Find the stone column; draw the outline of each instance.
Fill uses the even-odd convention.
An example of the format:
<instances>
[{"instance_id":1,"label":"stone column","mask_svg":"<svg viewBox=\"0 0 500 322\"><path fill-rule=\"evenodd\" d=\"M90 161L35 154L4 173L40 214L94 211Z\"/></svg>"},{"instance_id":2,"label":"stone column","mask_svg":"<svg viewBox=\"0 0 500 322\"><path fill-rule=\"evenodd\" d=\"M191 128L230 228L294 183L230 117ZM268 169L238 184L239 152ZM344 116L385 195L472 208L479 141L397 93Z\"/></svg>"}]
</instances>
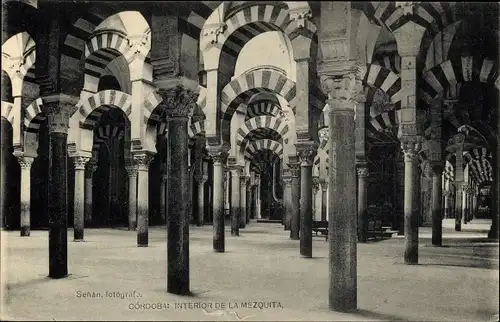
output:
<instances>
[{"instance_id":1,"label":"stone column","mask_svg":"<svg viewBox=\"0 0 500 322\"><path fill-rule=\"evenodd\" d=\"M21 207L21 213L20 232L20 236L30 236L30 203L31 181L31 168L34 158L25 156L20 156L22 157L18 157L18 161L21 167L21 187L20 185L21 193L20 197ZM4 189L1 193L5 193Z\"/></svg>"},{"instance_id":2,"label":"stone column","mask_svg":"<svg viewBox=\"0 0 500 322\"><path fill-rule=\"evenodd\" d=\"M462 219L462 215L463 189L463 182L456 181L455 184L456 189L455 192L455 231L461 231Z\"/></svg>"},{"instance_id":3,"label":"stone column","mask_svg":"<svg viewBox=\"0 0 500 322\"><path fill-rule=\"evenodd\" d=\"M247 205L246 212L246 223L248 224L250 223L251 211L251 207L252 201L251 192L252 186L251 186L249 178L248 179L247 183L246 196L246 201Z\"/></svg>"},{"instance_id":4,"label":"stone column","mask_svg":"<svg viewBox=\"0 0 500 322\"><path fill-rule=\"evenodd\" d=\"M320 181L322 191L321 206L321 221L327 221L327 204L328 198L327 200L328 192L328 184L329 182L324 179Z\"/></svg>"},{"instance_id":5,"label":"stone column","mask_svg":"<svg viewBox=\"0 0 500 322\"><path fill-rule=\"evenodd\" d=\"M231 175L231 204L230 202L231 208L231 236L239 236L240 216L240 210L241 212L240 203L240 184L241 166L232 165L230 169Z\"/></svg>"},{"instance_id":6,"label":"stone column","mask_svg":"<svg viewBox=\"0 0 500 322\"><path fill-rule=\"evenodd\" d=\"M203 226L204 224L204 212L205 208L204 195L204 191L205 183L208 179L208 175L197 175L195 179L198 185L198 207L197 222L197 226Z\"/></svg>"},{"instance_id":7,"label":"stone column","mask_svg":"<svg viewBox=\"0 0 500 322\"><path fill-rule=\"evenodd\" d=\"M257 174L256 194L256 217L257 219L261 219L261 185L260 174L261 173Z\"/></svg>"},{"instance_id":8,"label":"stone column","mask_svg":"<svg viewBox=\"0 0 500 322\"><path fill-rule=\"evenodd\" d=\"M301 194L300 177L300 164L296 161L298 161L296 156L290 156L290 161L289 168L291 172L291 188L292 206L290 216L290 239L295 240L299 240L300 234L299 235L300 227L300 198Z\"/></svg>"},{"instance_id":9,"label":"stone column","mask_svg":"<svg viewBox=\"0 0 500 322\"><path fill-rule=\"evenodd\" d=\"M358 163L357 168L358 189L357 206L358 238L358 242L366 242L367 240L368 219L367 208L367 185L368 169L366 163Z\"/></svg>"},{"instance_id":10,"label":"stone column","mask_svg":"<svg viewBox=\"0 0 500 322\"><path fill-rule=\"evenodd\" d=\"M500 208L500 150L500 133L498 133L500 128L500 116L499 114L497 124L497 142L496 151L493 147L492 156L493 156L492 161L497 163L496 164L492 164L493 172L492 197L492 222L488 234L488 238L495 239L499 239L499 230Z\"/></svg>"},{"instance_id":11,"label":"stone column","mask_svg":"<svg viewBox=\"0 0 500 322\"><path fill-rule=\"evenodd\" d=\"M241 228L245 228L246 226L246 221L247 223L246 217L247 195L246 193L247 189L247 184L249 177L245 175L241 175L243 176L240 176L240 222L239 227Z\"/></svg>"},{"instance_id":12,"label":"stone column","mask_svg":"<svg viewBox=\"0 0 500 322\"><path fill-rule=\"evenodd\" d=\"M449 206L450 192L449 190L444 192L445 196L444 197L444 218L448 218L450 217L449 212Z\"/></svg>"},{"instance_id":13,"label":"stone column","mask_svg":"<svg viewBox=\"0 0 500 322\"><path fill-rule=\"evenodd\" d=\"M50 201L48 206L49 228L49 277L57 279L66 277L68 273L67 240L67 225L68 203L67 197L68 193L67 188L67 141L69 122L70 116L75 112L75 108L78 98L69 96L62 94L51 95L44 97L44 106L47 106L47 117L49 132L49 151L50 151L48 196Z\"/></svg>"},{"instance_id":14,"label":"stone column","mask_svg":"<svg viewBox=\"0 0 500 322\"><path fill-rule=\"evenodd\" d=\"M128 174L129 186L128 194L129 198L129 207L128 212L129 210L128 223L128 230L131 231L135 230L137 226L137 180L138 168L136 164L126 166L127 176Z\"/></svg>"},{"instance_id":15,"label":"stone column","mask_svg":"<svg viewBox=\"0 0 500 322\"><path fill-rule=\"evenodd\" d=\"M402 140L402 148L404 153L405 169L404 207L404 231L405 241L404 264L418 264L418 229L419 225L418 200L418 195L416 190L418 189L418 168L418 156L419 144L410 139L407 138Z\"/></svg>"},{"instance_id":16,"label":"stone column","mask_svg":"<svg viewBox=\"0 0 500 322\"><path fill-rule=\"evenodd\" d=\"M291 220L291 214L293 210L292 184L292 179L290 171L288 171L284 174L283 174L282 178L284 185L283 197L284 205L284 217L285 215L284 224L284 230L290 230Z\"/></svg>"},{"instance_id":17,"label":"stone column","mask_svg":"<svg viewBox=\"0 0 500 322\"><path fill-rule=\"evenodd\" d=\"M444 168L444 164L441 162L437 162L432 165L433 176L432 181L433 186L432 189L432 244L436 246L441 246L442 242L442 220L443 216L442 201L442 172Z\"/></svg>"},{"instance_id":18,"label":"stone column","mask_svg":"<svg viewBox=\"0 0 500 322\"><path fill-rule=\"evenodd\" d=\"M85 197L84 195L85 191L85 167L86 163L91 159L87 156L79 156L74 156L75 183L74 200L74 241L84 241L84 219Z\"/></svg>"},{"instance_id":19,"label":"stone column","mask_svg":"<svg viewBox=\"0 0 500 322\"><path fill-rule=\"evenodd\" d=\"M145 151L137 153L133 156L134 160L137 165L137 247L148 247L148 236L149 214L149 207L148 200L149 202L148 175L149 165L153 158L153 156L150 152Z\"/></svg>"},{"instance_id":20,"label":"stone column","mask_svg":"<svg viewBox=\"0 0 500 322\"><path fill-rule=\"evenodd\" d=\"M228 149L226 147L212 146L207 146L208 153L213 161L213 248L215 252L224 252L225 250L224 218L224 170L226 162Z\"/></svg>"},{"instance_id":21,"label":"stone column","mask_svg":"<svg viewBox=\"0 0 500 322\"><path fill-rule=\"evenodd\" d=\"M190 292L189 287L190 283L189 274L189 222L191 210L191 190L192 178L189 172L188 160L189 156L188 139L188 119L199 95L178 85L178 87L159 91L164 99L162 103L168 118L168 132L170 137L175 139L169 140L169 153L170 165L168 171L168 179L169 192L168 199L169 214L167 224L167 293L186 295ZM203 206L200 211L203 212Z\"/></svg>"},{"instance_id":22,"label":"stone column","mask_svg":"<svg viewBox=\"0 0 500 322\"><path fill-rule=\"evenodd\" d=\"M313 218L312 207L313 203L312 174L314 158L317 152L317 144L311 141L304 141L296 144L297 151L299 156L301 169L300 172L301 176L300 193L300 242L300 253L302 257L308 258L312 258L312 224Z\"/></svg>"},{"instance_id":23,"label":"stone column","mask_svg":"<svg viewBox=\"0 0 500 322\"><path fill-rule=\"evenodd\" d=\"M167 197L166 188L168 175L167 174L163 174L161 175L160 188L160 216L162 219L162 224L166 224L166 217ZM166 172L166 168L164 171Z\"/></svg>"},{"instance_id":24,"label":"stone column","mask_svg":"<svg viewBox=\"0 0 500 322\"><path fill-rule=\"evenodd\" d=\"M467 215L467 187L465 182L462 187L462 198L461 202L462 214L462 220L466 225L465 219Z\"/></svg>"},{"instance_id":25,"label":"stone column","mask_svg":"<svg viewBox=\"0 0 500 322\"><path fill-rule=\"evenodd\" d=\"M320 182L318 177L314 176L313 175L312 184L312 189L313 191L312 196L313 200L312 205L312 220L315 221L319 220L321 216L321 209L320 202L318 202L318 199L322 197L319 195L320 187Z\"/></svg>"},{"instance_id":26,"label":"stone column","mask_svg":"<svg viewBox=\"0 0 500 322\"><path fill-rule=\"evenodd\" d=\"M97 168L95 160L91 160L87 162L86 166L85 175L85 193L84 191L85 196L84 217L84 226L88 226L92 223L93 207L93 173Z\"/></svg>"},{"instance_id":27,"label":"stone column","mask_svg":"<svg viewBox=\"0 0 500 322\"><path fill-rule=\"evenodd\" d=\"M322 85L324 90L328 95L327 103L329 107L328 117L329 121L329 137L328 141L329 147L329 231L328 235L329 241L329 307L334 310L345 311L355 309L357 305L357 231L355 147L355 116L356 98L362 89L360 77L353 68L350 73L345 73L338 77L322 77Z\"/></svg>"}]
</instances>

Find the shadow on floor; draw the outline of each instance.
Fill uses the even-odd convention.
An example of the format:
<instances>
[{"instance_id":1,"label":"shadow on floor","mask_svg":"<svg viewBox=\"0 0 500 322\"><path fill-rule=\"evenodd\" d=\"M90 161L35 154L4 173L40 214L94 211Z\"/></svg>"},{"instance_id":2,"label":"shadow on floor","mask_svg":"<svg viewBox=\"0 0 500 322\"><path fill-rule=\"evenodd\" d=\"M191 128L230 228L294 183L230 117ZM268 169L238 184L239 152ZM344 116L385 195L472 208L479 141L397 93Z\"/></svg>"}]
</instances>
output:
<instances>
[{"instance_id":1,"label":"shadow on floor","mask_svg":"<svg viewBox=\"0 0 500 322\"><path fill-rule=\"evenodd\" d=\"M364 318L385 321L409 321L409 320L402 317L396 315L380 313L372 311L360 309L356 310L358 311L352 312L355 314L364 317Z\"/></svg>"}]
</instances>

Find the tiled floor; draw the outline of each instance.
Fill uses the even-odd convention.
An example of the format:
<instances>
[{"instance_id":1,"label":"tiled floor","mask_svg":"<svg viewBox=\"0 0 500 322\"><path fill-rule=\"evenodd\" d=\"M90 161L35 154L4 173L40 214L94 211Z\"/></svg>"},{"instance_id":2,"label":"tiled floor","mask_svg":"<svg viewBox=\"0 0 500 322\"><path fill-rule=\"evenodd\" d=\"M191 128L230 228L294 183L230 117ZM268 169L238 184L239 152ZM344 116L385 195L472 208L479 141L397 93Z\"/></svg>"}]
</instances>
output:
<instances>
[{"instance_id":1,"label":"tiled floor","mask_svg":"<svg viewBox=\"0 0 500 322\"><path fill-rule=\"evenodd\" d=\"M281 320L332 320L493 321L498 312L498 244L484 239L489 223L482 221L469 224L463 232L456 233L450 224L444 222L444 247L430 247L430 228L421 228L420 265L408 266L402 263L404 237L358 245L358 312L349 314L335 312L328 310L328 242L321 238L314 238L312 260L299 257L299 242L290 240L280 224L259 224L254 222L241 231L239 237L231 237L227 226L225 254L212 252L212 226L190 227L190 260L192 296L186 297L172 295L165 292L166 258L166 235L163 227L150 227L150 244L148 248L136 248L136 232L107 229L86 229L86 242L69 242L69 277L61 280L48 280L48 231L33 231L30 238L20 238L18 232L1 232L2 250L2 272L6 302L3 306L2 319L31 320ZM67 240L72 240L73 233L70 229Z\"/></svg>"}]
</instances>

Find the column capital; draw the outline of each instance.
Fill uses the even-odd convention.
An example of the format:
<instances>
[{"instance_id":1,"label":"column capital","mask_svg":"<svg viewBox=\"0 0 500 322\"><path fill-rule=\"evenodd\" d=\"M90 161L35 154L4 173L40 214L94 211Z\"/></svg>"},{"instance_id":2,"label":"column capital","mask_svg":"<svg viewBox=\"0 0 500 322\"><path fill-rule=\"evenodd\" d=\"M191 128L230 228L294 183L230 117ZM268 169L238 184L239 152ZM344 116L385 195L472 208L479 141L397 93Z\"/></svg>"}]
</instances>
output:
<instances>
[{"instance_id":1,"label":"column capital","mask_svg":"<svg viewBox=\"0 0 500 322\"><path fill-rule=\"evenodd\" d=\"M290 163L288 164L291 176L293 179L293 177L298 178L300 175L300 163Z\"/></svg>"},{"instance_id":2,"label":"column capital","mask_svg":"<svg viewBox=\"0 0 500 322\"><path fill-rule=\"evenodd\" d=\"M363 92L362 80L361 76L363 71L360 65L356 64L349 73L339 76L334 76L324 75L320 78L323 91L328 95L327 103L329 107L329 113L332 113L346 111L354 113L357 102L357 99L360 99L359 94Z\"/></svg>"},{"instance_id":3,"label":"column capital","mask_svg":"<svg viewBox=\"0 0 500 322\"><path fill-rule=\"evenodd\" d=\"M218 146L214 146L208 145L207 148L208 155L211 157L214 163L220 163L224 165L225 165L228 155L229 147L225 146L226 145Z\"/></svg>"},{"instance_id":4,"label":"column capital","mask_svg":"<svg viewBox=\"0 0 500 322\"><path fill-rule=\"evenodd\" d=\"M208 175L202 175L198 174L194 176L195 181L199 184L204 184L208 179Z\"/></svg>"},{"instance_id":5,"label":"column capital","mask_svg":"<svg viewBox=\"0 0 500 322\"><path fill-rule=\"evenodd\" d=\"M129 177L136 177L138 172L138 166L134 164L133 165L129 165L125 166L126 171Z\"/></svg>"},{"instance_id":6,"label":"column capital","mask_svg":"<svg viewBox=\"0 0 500 322\"><path fill-rule=\"evenodd\" d=\"M358 178L367 178L369 175L369 171L367 167L366 168L366 164L365 166L359 166L356 168L357 172Z\"/></svg>"},{"instance_id":7,"label":"column capital","mask_svg":"<svg viewBox=\"0 0 500 322\"><path fill-rule=\"evenodd\" d=\"M327 179L323 178L321 179L320 180L320 184L323 191L327 191L328 190L329 182Z\"/></svg>"},{"instance_id":8,"label":"column capital","mask_svg":"<svg viewBox=\"0 0 500 322\"><path fill-rule=\"evenodd\" d=\"M60 133L67 134L69 126L69 120L71 116L75 113L77 109L76 105L78 104L79 98L77 97L64 94L56 94L42 97L43 104L46 109L47 120L49 129L49 133Z\"/></svg>"},{"instance_id":9,"label":"column capital","mask_svg":"<svg viewBox=\"0 0 500 322\"><path fill-rule=\"evenodd\" d=\"M234 164L230 164L232 165L228 165L228 169L231 173L231 175L235 175L239 177L241 176L242 172L244 167L242 165Z\"/></svg>"},{"instance_id":10,"label":"column capital","mask_svg":"<svg viewBox=\"0 0 500 322\"><path fill-rule=\"evenodd\" d=\"M317 152L318 144L313 141L307 141L303 142L299 142L295 143L298 155L298 156L300 160L301 166L312 166L314 161L314 157L316 156Z\"/></svg>"},{"instance_id":11,"label":"column capital","mask_svg":"<svg viewBox=\"0 0 500 322\"><path fill-rule=\"evenodd\" d=\"M149 169L149 165L153 158L154 157L152 153L145 151L144 152L136 153L133 156L134 163L136 164L138 170L141 171L146 171Z\"/></svg>"},{"instance_id":12,"label":"column capital","mask_svg":"<svg viewBox=\"0 0 500 322\"><path fill-rule=\"evenodd\" d=\"M292 183L292 177L289 173L289 175L283 175L282 178L283 182L285 186L290 187Z\"/></svg>"},{"instance_id":13,"label":"column capital","mask_svg":"<svg viewBox=\"0 0 500 322\"><path fill-rule=\"evenodd\" d=\"M86 164L86 170L90 172L91 173L95 172L97 168L97 160L93 158L91 158Z\"/></svg>"},{"instance_id":14,"label":"column capital","mask_svg":"<svg viewBox=\"0 0 500 322\"><path fill-rule=\"evenodd\" d=\"M419 151L420 151L421 147L421 141L416 138L418 137L405 137L407 138L401 140L401 147L404 154L405 161L413 161L417 159Z\"/></svg>"},{"instance_id":15,"label":"column capital","mask_svg":"<svg viewBox=\"0 0 500 322\"><path fill-rule=\"evenodd\" d=\"M20 156L18 157L17 158L19 163L22 169L30 169L34 160L34 158L32 157L24 156Z\"/></svg>"},{"instance_id":16,"label":"column capital","mask_svg":"<svg viewBox=\"0 0 500 322\"><path fill-rule=\"evenodd\" d=\"M195 103L196 104L199 94L181 85L178 85L172 88L162 88L158 90L158 94L163 98L162 105L166 113L168 118L178 118L187 119L192 114Z\"/></svg>"},{"instance_id":17,"label":"column capital","mask_svg":"<svg viewBox=\"0 0 500 322\"><path fill-rule=\"evenodd\" d=\"M87 162L91 160L91 157L87 156L86 156L77 155L73 157L74 166L75 170L85 170Z\"/></svg>"},{"instance_id":18,"label":"column capital","mask_svg":"<svg viewBox=\"0 0 500 322\"><path fill-rule=\"evenodd\" d=\"M240 186L244 188L246 187L249 181L250 177L246 175L240 175Z\"/></svg>"}]
</instances>

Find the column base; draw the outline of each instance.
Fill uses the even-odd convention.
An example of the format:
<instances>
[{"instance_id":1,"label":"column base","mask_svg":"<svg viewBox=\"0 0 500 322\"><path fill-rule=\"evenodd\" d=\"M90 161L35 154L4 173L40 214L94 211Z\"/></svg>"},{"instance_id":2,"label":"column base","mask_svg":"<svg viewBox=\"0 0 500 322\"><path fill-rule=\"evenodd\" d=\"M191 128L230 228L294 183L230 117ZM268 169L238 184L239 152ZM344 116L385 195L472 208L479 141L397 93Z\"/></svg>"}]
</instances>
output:
<instances>
[{"instance_id":1,"label":"column base","mask_svg":"<svg viewBox=\"0 0 500 322\"><path fill-rule=\"evenodd\" d=\"M138 233L137 236L137 246L140 247L148 247L148 233L146 232L142 232L144 233Z\"/></svg>"},{"instance_id":2,"label":"column base","mask_svg":"<svg viewBox=\"0 0 500 322\"><path fill-rule=\"evenodd\" d=\"M83 241L84 237L84 233L83 229L77 229L79 228L75 229L74 230L74 241Z\"/></svg>"},{"instance_id":3,"label":"column base","mask_svg":"<svg viewBox=\"0 0 500 322\"><path fill-rule=\"evenodd\" d=\"M494 227L493 225L490 227L490 231L488 233L488 238L491 239L499 239L499 234L498 227Z\"/></svg>"},{"instance_id":4,"label":"column base","mask_svg":"<svg viewBox=\"0 0 500 322\"><path fill-rule=\"evenodd\" d=\"M30 235L30 227L21 227L20 232L20 236L23 237L29 237Z\"/></svg>"},{"instance_id":5,"label":"column base","mask_svg":"<svg viewBox=\"0 0 500 322\"><path fill-rule=\"evenodd\" d=\"M225 251L225 246L224 241L220 241L214 240L213 242L213 246L214 252L219 253L224 253Z\"/></svg>"}]
</instances>

